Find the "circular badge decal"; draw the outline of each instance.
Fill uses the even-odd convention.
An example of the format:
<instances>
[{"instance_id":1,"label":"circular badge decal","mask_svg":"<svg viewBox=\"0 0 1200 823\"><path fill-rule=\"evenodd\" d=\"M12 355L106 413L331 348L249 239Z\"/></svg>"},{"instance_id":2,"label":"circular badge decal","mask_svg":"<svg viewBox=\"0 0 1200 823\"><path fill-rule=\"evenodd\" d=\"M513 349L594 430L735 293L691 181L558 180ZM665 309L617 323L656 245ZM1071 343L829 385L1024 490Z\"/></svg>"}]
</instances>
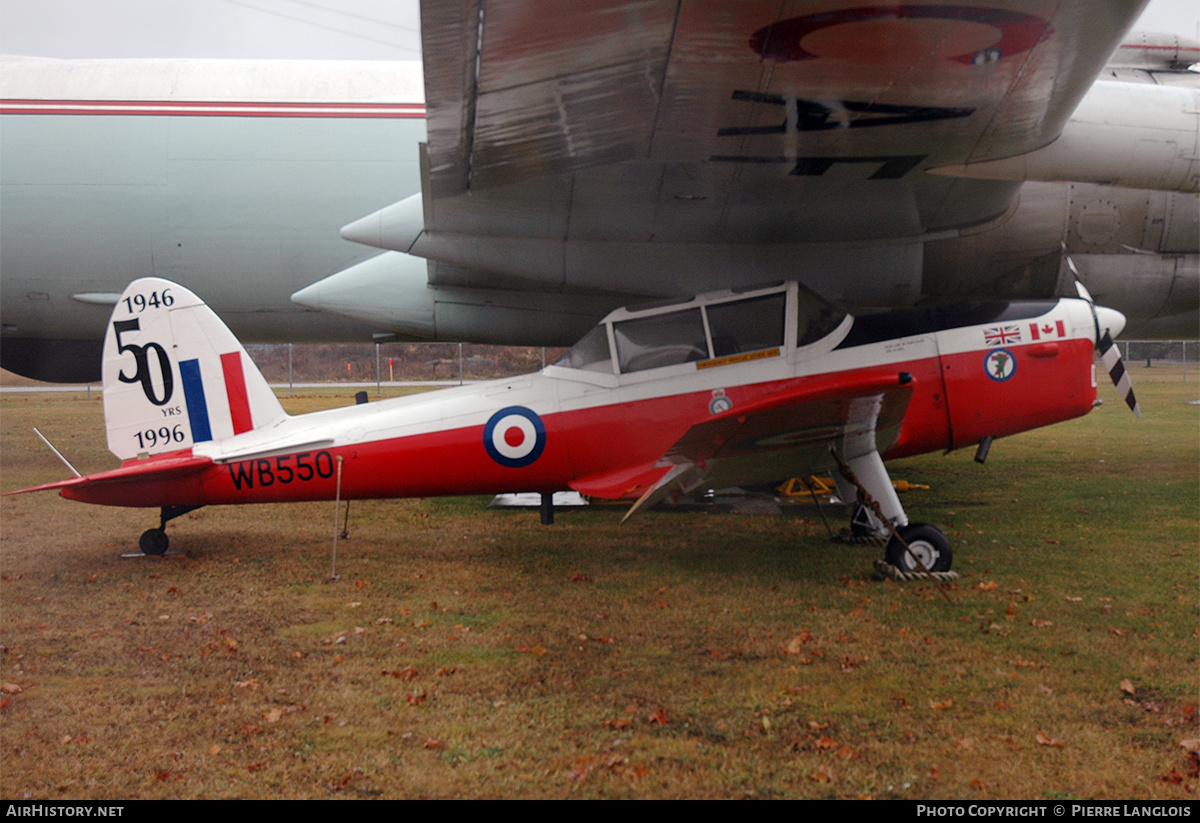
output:
<instances>
[{"instance_id":1,"label":"circular badge decal","mask_svg":"<svg viewBox=\"0 0 1200 823\"><path fill-rule=\"evenodd\" d=\"M540 457L546 445L546 431L541 418L530 409L519 406L511 406L498 411L489 418L483 430L483 444L489 456L500 465L512 468L518 468L530 465Z\"/></svg>"},{"instance_id":2,"label":"circular badge decal","mask_svg":"<svg viewBox=\"0 0 1200 823\"><path fill-rule=\"evenodd\" d=\"M1011 378L1015 372L1016 363L1015 357L1010 350L999 348L988 352L984 360L984 370L988 377L997 382L1004 382Z\"/></svg>"}]
</instances>

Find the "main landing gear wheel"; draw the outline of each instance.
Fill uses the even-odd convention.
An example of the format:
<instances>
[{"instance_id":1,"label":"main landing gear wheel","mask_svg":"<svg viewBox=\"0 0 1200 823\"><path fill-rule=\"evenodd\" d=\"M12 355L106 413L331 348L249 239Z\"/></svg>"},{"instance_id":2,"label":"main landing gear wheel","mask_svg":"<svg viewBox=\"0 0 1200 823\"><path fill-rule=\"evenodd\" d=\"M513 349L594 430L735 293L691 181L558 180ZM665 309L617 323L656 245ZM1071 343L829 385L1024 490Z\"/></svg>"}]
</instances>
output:
<instances>
[{"instance_id":1,"label":"main landing gear wheel","mask_svg":"<svg viewBox=\"0 0 1200 823\"><path fill-rule=\"evenodd\" d=\"M139 547L144 555L158 556L162 556L166 554L169 544L169 539L164 529L158 528L153 528L145 531L139 538Z\"/></svg>"},{"instance_id":2,"label":"main landing gear wheel","mask_svg":"<svg viewBox=\"0 0 1200 823\"><path fill-rule=\"evenodd\" d=\"M921 523L911 523L896 530L908 545L908 550L894 535L889 541L886 548L886 562L904 572L920 572L920 568L913 556L919 559L926 572L950 572L953 557L949 541L945 534L932 525Z\"/></svg>"}]
</instances>

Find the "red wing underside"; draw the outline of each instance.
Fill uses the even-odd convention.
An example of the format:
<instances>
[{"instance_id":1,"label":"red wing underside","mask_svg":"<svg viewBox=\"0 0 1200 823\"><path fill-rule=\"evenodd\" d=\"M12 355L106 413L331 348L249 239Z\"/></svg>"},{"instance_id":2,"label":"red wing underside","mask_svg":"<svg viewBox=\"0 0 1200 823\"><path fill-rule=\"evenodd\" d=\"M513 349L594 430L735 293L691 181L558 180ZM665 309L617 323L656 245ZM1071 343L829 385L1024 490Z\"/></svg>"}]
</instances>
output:
<instances>
[{"instance_id":1,"label":"red wing underside","mask_svg":"<svg viewBox=\"0 0 1200 823\"><path fill-rule=\"evenodd\" d=\"M579 491L601 497L628 497L632 488L648 486L628 516L670 495L687 493L703 484L712 487L758 484L829 467L829 448L856 454L872 450L886 450L896 438L915 383L895 372L834 376L811 383L723 413L691 427L655 464L631 467L571 484Z\"/></svg>"}]
</instances>

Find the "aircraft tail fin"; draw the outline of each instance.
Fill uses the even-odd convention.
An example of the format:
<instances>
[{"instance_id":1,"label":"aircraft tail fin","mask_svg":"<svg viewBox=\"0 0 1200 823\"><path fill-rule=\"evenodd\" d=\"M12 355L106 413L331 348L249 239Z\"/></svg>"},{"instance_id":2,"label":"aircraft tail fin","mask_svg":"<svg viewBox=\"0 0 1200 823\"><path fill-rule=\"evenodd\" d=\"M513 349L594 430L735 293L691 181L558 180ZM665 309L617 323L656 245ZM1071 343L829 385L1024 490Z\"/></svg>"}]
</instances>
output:
<instances>
[{"instance_id":1,"label":"aircraft tail fin","mask_svg":"<svg viewBox=\"0 0 1200 823\"><path fill-rule=\"evenodd\" d=\"M268 425L287 416L274 394L235 336L202 300L186 288L161 278L144 278L132 282L118 300L106 331L102 365L104 406L109 450L122 460L184 450L198 443L223 439Z\"/></svg>"}]
</instances>

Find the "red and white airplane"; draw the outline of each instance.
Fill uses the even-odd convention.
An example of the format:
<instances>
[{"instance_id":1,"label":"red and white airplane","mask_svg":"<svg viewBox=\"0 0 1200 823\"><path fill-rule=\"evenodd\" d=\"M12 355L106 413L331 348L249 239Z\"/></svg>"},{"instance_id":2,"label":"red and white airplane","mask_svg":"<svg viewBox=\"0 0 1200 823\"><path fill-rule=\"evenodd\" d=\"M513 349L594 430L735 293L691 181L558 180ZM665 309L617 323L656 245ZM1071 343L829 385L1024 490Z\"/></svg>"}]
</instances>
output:
<instances>
[{"instance_id":1,"label":"red and white airplane","mask_svg":"<svg viewBox=\"0 0 1200 823\"><path fill-rule=\"evenodd\" d=\"M792 282L615 310L558 361L540 373L297 416L288 415L233 333L194 293L168 280L144 277L126 287L108 324L102 360L108 447L123 463L116 469L21 491L58 490L65 498L102 505L161 507L161 525L142 534L141 548L150 555L167 551L166 521L203 505L516 492L552 493L567 487L597 498L637 500L629 515L671 496L724 487L775 482L797 474L832 471L844 500L854 499L854 478L876 502L885 521L861 511L855 521L889 540L887 560L901 569L949 570L952 552L944 534L930 525L909 523L884 466L883 459L981 444L981 459L992 439L1087 414L1096 401L1094 347L1116 358L1111 340L1125 325L1121 313L1080 300L980 303L852 317ZM1127 380L1121 390L1137 412Z\"/></svg>"}]
</instances>

